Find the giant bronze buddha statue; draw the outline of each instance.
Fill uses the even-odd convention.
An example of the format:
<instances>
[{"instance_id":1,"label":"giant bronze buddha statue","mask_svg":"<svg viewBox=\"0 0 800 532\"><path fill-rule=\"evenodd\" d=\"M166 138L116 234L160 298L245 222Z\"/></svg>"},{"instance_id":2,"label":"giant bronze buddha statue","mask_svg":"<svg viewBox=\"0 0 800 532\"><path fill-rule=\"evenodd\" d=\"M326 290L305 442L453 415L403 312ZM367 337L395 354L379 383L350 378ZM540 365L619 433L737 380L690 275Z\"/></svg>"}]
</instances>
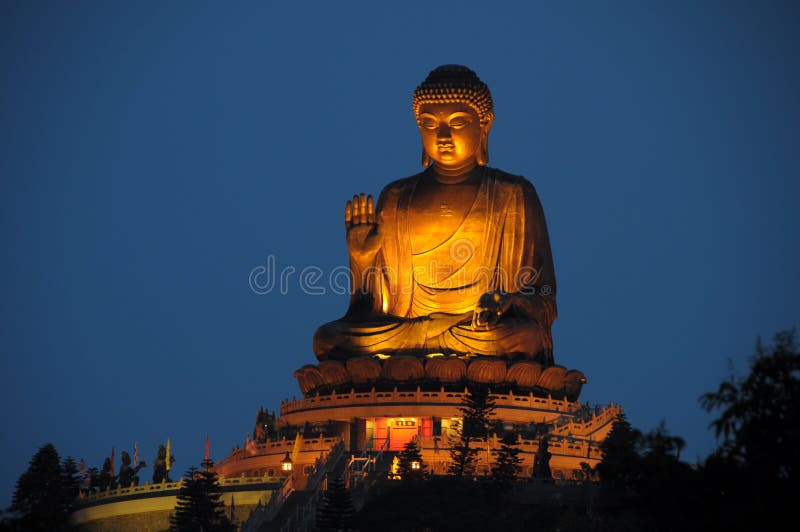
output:
<instances>
[{"instance_id":1,"label":"giant bronze buddha statue","mask_svg":"<svg viewBox=\"0 0 800 532\"><path fill-rule=\"evenodd\" d=\"M488 137L495 117L490 90L470 68L454 65L436 67L414 92L413 107L422 140L422 173L387 184L374 205L372 197L362 193L346 203L344 217L352 277L352 297L345 317L321 326L314 336L314 351L319 360L347 361L355 357L427 357L441 355L465 359L493 357L538 362L543 367L553 366L552 324L556 317L555 280L550 245L543 210L533 185L524 178L489 167Z\"/></svg>"}]
</instances>

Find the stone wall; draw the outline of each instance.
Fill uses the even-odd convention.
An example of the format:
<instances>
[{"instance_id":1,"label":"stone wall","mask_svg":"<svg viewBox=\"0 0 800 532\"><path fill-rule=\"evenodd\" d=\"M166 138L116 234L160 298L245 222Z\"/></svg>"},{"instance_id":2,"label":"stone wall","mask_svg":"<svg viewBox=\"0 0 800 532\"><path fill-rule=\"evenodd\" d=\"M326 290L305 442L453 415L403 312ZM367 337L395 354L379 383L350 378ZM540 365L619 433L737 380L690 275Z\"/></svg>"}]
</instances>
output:
<instances>
[{"instance_id":1,"label":"stone wall","mask_svg":"<svg viewBox=\"0 0 800 532\"><path fill-rule=\"evenodd\" d=\"M101 492L81 501L82 505L70 515L70 524L82 531L92 532L129 531L158 532L169 529L169 517L173 512L177 502L177 493L180 483L157 485L147 485ZM278 484L274 482L264 482L262 477L250 479L246 478L226 479L221 480L223 491L221 499L225 505L226 514L240 524L246 519L257 505L265 505L271 497ZM231 516L231 506L235 506L235 515Z\"/></svg>"}]
</instances>

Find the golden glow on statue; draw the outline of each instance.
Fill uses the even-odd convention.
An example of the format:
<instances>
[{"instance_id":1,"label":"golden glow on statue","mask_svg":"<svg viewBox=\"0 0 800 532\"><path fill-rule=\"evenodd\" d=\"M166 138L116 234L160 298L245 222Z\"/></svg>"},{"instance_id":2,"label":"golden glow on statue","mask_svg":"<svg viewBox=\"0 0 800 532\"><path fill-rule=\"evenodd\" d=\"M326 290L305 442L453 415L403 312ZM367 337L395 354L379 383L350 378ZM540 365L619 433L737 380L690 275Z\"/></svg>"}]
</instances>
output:
<instances>
[{"instance_id":1,"label":"golden glow on statue","mask_svg":"<svg viewBox=\"0 0 800 532\"><path fill-rule=\"evenodd\" d=\"M455 177L464 175L482 162L479 158L482 143L486 140L493 121L481 123L477 113L469 106L463 103L447 103L445 104L425 104L421 106L417 121L421 136L424 152L441 176L450 176Z\"/></svg>"},{"instance_id":2,"label":"golden glow on statue","mask_svg":"<svg viewBox=\"0 0 800 532\"><path fill-rule=\"evenodd\" d=\"M344 216L353 288L349 311L343 318L320 327L314 338L314 352L320 360L396 354L424 357L429 354L535 359L547 366L553 363L550 327L556 316L554 271L544 215L533 185L523 178L488 167L488 139L494 118L492 98L487 86L468 68L450 65L435 69L414 93L414 109L423 149L424 172L386 185L375 204L371 195L359 194L346 202Z\"/></svg>"}]
</instances>

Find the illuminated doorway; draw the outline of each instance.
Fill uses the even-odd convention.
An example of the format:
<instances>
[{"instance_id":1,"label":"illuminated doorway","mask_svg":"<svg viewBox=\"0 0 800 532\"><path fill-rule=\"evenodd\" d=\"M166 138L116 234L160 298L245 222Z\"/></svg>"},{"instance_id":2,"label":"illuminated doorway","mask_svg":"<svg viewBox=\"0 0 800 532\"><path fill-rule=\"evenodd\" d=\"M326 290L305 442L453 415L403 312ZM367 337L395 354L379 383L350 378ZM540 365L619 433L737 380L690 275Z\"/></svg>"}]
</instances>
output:
<instances>
[{"instance_id":1,"label":"illuminated doorway","mask_svg":"<svg viewBox=\"0 0 800 532\"><path fill-rule=\"evenodd\" d=\"M403 450L406 444L414 439L420 433L420 418L415 418L398 417L396 418L375 418L374 423L367 421L367 426L368 438L371 431L374 439L374 449L383 449L395 451L399 451Z\"/></svg>"}]
</instances>

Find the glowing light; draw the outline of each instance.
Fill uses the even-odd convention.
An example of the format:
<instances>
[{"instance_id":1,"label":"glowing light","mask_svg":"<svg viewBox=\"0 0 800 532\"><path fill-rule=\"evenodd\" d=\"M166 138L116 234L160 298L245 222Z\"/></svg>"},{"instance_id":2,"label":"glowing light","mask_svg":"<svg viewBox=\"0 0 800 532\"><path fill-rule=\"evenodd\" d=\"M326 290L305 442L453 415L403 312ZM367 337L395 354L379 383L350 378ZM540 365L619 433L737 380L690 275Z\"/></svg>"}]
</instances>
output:
<instances>
[{"instance_id":1,"label":"glowing light","mask_svg":"<svg viewBox=\"0 0 800 532\"><path fill-rule=\"evenodd\" d=\"M379 353L380 354L375 354L374 357L377 358L381 360L385 360L391 358L390 355Z\"/></svg>"},{"instance_id":2,"label":"glowing light","mask_svg":"<svg viewBox=\"0 0 800 532\"><path fill-rule=\"evenodd\" d=\"M411 469L414 470L418 470L422 467L421 466L420 462L416 461L412 461L411 464Z\"/></svg>"},{"instance_id":3,"label":"glowing light","mask_svg":"<svg viewBox=\"0 0 800 532\"><path fill-rule=\"evenodd\" d=\"M442 353L431 353L427 355L426 354L426 358L431 358L442 357L446 356Z\"/></svg>"},{"instance_id":4,"label":"glowing light","mask_svg":"<svg viewBox=\"0 0 800 532\"><path fill-rule=\"evenodd\" d=\"M281 467L282 471L287 472L291 472L293 467L293 464L288 452L289 451L287 451L285 456L281 462Z\"/></svg>"}]
</instances>

